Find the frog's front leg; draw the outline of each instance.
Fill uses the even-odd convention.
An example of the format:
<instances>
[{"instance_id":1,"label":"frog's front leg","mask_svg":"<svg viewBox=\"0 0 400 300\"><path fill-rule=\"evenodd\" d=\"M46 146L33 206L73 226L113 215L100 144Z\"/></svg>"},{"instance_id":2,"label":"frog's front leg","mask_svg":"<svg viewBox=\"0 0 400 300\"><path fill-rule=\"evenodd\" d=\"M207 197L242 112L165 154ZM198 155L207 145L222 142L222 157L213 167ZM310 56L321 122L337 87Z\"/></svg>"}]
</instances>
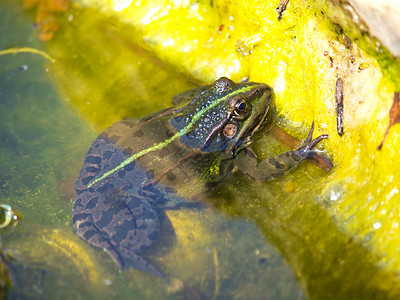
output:
<instances>
[{"instance_id":1,"label":"frog's front leg","mask_svg":"<svg viewBox=\"0 0 400 300\"><path fill-rule=\"evenodd\" d=\"M234 160L234 164L244 173L249 176L258 181L264 181L271 180L282 177L291 170L299 165L305 159L314 157L317 153L312 149L322 140L328 138L328 135L322 135L312 140L312 135L314 127L314 123L313 123L307 138L298 149L289 151L277 156L258 162L254 153L249 149L245 149L237 154Z\"/></svg>"}]
</instances>

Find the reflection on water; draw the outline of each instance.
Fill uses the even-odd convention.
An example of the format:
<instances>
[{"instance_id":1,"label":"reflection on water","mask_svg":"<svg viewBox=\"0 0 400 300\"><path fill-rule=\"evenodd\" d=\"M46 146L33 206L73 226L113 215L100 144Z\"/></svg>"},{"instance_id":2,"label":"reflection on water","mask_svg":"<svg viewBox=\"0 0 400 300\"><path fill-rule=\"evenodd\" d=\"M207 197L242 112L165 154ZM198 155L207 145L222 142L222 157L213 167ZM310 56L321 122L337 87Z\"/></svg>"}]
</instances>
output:
<instances>
[{"instance_id":1,"label":"reflection on water","mask_svg":"<svg viewBox=\"0 0 400 300\"><path fill-rule=\"evenodd\" d=\"M141 299L245 299L303 299L304 295L294 278L293 274L273 247L267 243L253 224L242 219L230 219L210 208L202 210L176 210L167 212L172 225L175 238L162 241L157 248L145 254L169 276L175 279L175 284L168 287L160 280L151 275L132 269L120 273L108 255L78 238L73 231L71 217L72 202L74 198L73 183L77 177L84 155L97 134L86 121L81 118L78 110L71 106L55 84L52 71L56 67L37 54L27 53L0 56L0 201L25 215L23 221L13 230L0 232L3 243L3 258L14 286L9 292L14 298L45 299L125 298L135 296ZM25 16L19 5L9 1L1 1L0 28L1 32L0 49L16 46L25 46L46 50L38 40L30 18ZM149 105L157 105L157 100Z\"/></svg>"}]
</instances>

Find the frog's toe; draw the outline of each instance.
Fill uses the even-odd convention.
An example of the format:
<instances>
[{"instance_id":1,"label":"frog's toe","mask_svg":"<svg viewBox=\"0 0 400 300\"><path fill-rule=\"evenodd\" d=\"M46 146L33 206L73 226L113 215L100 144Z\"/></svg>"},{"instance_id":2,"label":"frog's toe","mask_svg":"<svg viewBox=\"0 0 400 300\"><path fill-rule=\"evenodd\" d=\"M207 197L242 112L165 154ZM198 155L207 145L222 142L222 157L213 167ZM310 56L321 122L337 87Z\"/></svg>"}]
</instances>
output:
<instances>
[{"instance_id":1,"label":"frog's toe","mask_svg":"<svg viewBox=\"0 0 400 300\"><path fill-rule=\"evenodd\" d=\"M157 276L163 280L166 284L170 284L169 283L166 277L160 270L147 260L143 257L139 255L129 251L129 255L128 253L123 253L122 256L122 270L124 270L128 269L132 267L132 268L146 272Z\"/></svg>"},{"instance_id":2,"label":"frog's toe","mask_svg":"<svg viewBox=\"0 0 400 300\"><path fill-rule=\"evenodd\" d=\"M329 136L326 134L321 135L314 139L312 139L312 136L314 128L314 122L313 122L309 133L306 140L302 143L302 144L295 152L296 155L304 159L308 158L312 158L316 156L317 153L312 149L325 138L326 140Z\"/></svg>"}]
</instances>

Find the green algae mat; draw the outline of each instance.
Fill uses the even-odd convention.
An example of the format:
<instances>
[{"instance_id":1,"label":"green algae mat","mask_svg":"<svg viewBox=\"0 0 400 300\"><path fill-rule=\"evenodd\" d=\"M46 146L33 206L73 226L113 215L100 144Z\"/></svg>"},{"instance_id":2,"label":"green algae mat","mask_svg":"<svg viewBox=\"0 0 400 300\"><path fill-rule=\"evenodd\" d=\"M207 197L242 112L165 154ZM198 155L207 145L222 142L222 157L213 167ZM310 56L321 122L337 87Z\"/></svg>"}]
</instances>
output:
<instances>
[{"instance_id":1,"label":"green algae mat","mask_svg":"<svg viewBox=\"0 0 400 300\"><path fill-rule=\"evenodd\" d=\"M399 223L400 219L400 169L398 165L400 127L396 113L396 93L400 88L399 64L377 40L360 31L333 2L315 1L290 1L279 21L276 10L279 1L124 1L120 0L30 1L21 2L1 0L0 50L21 49L0 53L0 202L23 214L23 219L15 226L0 229L2 244L0 276L1 295L22 295L28 298L136 299L398 299L400 295ZM209 84L223 75L237 82L246 80L267 83L273 90L274 124L299 140L305 137L313 120L315 124L314 136L330 134L318 149L333 162L333 169L326 173L311 163L305 163L286 176L271 182L255 182L238 171L209 196L210 208L200 211L167 211L174 232L173 241L165 240L164 245L150 251L148 255L173 281L170 287L151 275L132 269L121 273L107 254L75 236L72 225L71 210L75 194L73 188L85 155L96 136L108 126L126 117L142 117L171 106L173 95L199 85ZM253 146L260 159L288 150L267 132ZM343 109L337 109L342 97Z\"/></svg>"}]
</instances>

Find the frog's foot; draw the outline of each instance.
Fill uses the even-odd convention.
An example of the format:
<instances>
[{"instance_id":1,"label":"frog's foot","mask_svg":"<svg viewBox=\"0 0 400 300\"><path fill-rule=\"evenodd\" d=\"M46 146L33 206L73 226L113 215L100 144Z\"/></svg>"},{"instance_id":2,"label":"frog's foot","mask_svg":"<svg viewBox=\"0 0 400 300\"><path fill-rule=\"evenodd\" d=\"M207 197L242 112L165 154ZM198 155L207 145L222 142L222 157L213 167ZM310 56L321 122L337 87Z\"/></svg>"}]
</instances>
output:
<instances>
[{"instance_id":1,"label":"frog's foot","mask_svg":"<svg viewBox=\"0 0 400 300\"><path fill-rule=\"evenodd\" d=\"M132 267L139 270L155 275L161 278L164 282L168 284L168 281L165 275L147 260L141 256L128 249L121 247L119 247L123 249L118 249L103 232L98 229L90 220L86 220L82 222L76 222L74 225L76 233L83 239L86 240L96 247L103 248L112 258L118 266L120 272L128 269Z\"/></svg>"},{"instance_id":2,"label":"frog's foot","mask_svg":"<svg viewBox=\"0 0 400 300\"><path fill-rule=\"evenodd\" d=\"M154 243L158 236L159 226L158 218L155 211L150 204L138 197L117 193L113 190L108 193L106 198L101 194L82 194L76 199L73 209L73 222L76 233L83 239L95 246L102 248L109 253L118 266L120 271L127 269L131 267L156 275L162 279L167 283L165 275L139 254L148 248Z\"/></svg>"},{"instance_id":3,"label":"frog's foot","mask_svg":"<svg viewBox=\"0 0 400 300\"><path fill-rule=\"evenodd\" d=\"M313 122L309 133L307 138L301 145L294 153L298 156L303 159L310 158L312 158L316 156L317 152L312 149L320 142L324 139L328 139L328 135L326 134L321 135L314 139L312 139L312 136L314 128L314 122Z\"/></svg>"}]
</instances>

